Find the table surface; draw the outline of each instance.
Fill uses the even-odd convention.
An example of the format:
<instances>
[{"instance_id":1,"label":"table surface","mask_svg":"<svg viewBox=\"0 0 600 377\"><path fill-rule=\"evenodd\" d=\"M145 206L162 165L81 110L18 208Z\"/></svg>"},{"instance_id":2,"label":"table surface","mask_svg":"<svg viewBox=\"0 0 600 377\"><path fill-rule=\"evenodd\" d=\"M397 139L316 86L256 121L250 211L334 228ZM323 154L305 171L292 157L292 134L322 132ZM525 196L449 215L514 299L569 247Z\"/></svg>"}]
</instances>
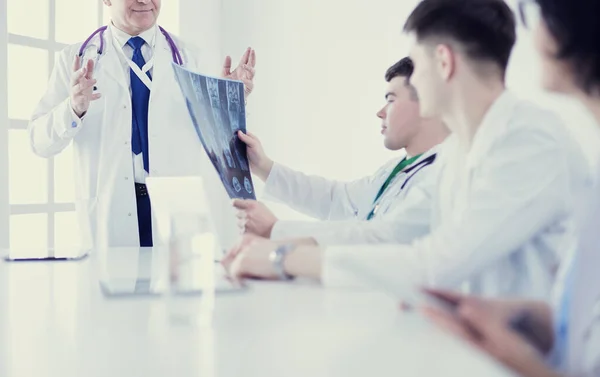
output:
<instances>
[{"instance_id":1,"label":"table surface","mask_svg":"<svg viewBox=\"0 0 600 377\"><path fill-rule=\"evenodd\" d=\"M158 250L110 249L77 262L0 262L0 377L68 377L241 376L337 376L341 377L387 375L412 376L471 376L504 377L513 375L489 359L439 330L415 313L399 313L396 302L377 292L324 289L314 283L303 281L291 283L252 281L246 291L217 294L210 307L210 300L201 296L179 297L155 296L108 297L101 292L99 281L108 275L126 277L133 270L147 269L151 271L161 264L158 257L150 265L142 266L139 256L145 253L158 254ZM185 321L191 314L198 322Z\"/></svg>"}]
</instances>

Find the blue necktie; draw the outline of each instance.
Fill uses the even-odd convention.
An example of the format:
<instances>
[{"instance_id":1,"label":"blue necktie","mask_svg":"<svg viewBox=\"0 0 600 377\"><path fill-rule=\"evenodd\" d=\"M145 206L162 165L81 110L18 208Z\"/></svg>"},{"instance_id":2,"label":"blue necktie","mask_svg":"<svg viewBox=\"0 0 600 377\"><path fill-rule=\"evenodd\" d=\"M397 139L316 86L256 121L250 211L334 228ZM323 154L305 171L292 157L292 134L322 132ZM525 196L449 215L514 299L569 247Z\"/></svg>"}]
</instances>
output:
<instances>
[{"instance_id":1,"label":"blue necktie","mask_svg":"<svg viewBox=\"0 0 600 377\"><path fill-rule=\"evenodd\" d=\"M149 172L148 135L148 108L150 93L148 88L135 73L134 71L130 69L131 86L132 94L132 104L133 108L132 115L132 152L137 155L142 151L143 157L144 169ZM145 42L143 38L139 37L133 37L126 43L134 49L132 60L141 69L145 64L141 49ZM146 75L151 79L149 70Z\"/></svg>"}]
</instances>

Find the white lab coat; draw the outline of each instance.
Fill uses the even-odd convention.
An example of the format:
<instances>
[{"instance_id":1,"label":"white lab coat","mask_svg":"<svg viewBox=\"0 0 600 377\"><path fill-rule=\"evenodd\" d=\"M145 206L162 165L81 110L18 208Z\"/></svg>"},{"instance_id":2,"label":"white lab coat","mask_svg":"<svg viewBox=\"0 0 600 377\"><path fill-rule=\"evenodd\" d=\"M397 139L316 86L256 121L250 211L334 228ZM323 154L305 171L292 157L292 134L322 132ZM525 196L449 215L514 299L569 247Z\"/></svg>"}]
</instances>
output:
<instances>
[{"instance_id":1,"label":"white lab coat","mask_svg":"<svg viewBox=\"0 0 600 377\"><path fill-rule=\"evenodd\" d=\"M548 299L559 259L575 240L574 220L571 209L574 197L588 175L588 164L557 117L528 103L520 101L507 91L500 96L488 111L473 140L470 150L465 152L455 134L446 140L440 165L441 171L433 206L432 233L410 244L389 245L333 247L325 249L322 276L324 284L330 286L361 285L370 284L360 276L376 276L380 283L393 288L400 295L413 295L416 285L429 285L456 289L467 286L472 293L487 295L517 295ZM348 266L356 270L349 273Z\"/></svg>"},{"instance_id":2,"label":"white lab coat","mask_svg":"<svg viewBox=\"0 0 600 377\"><path fill-rule=\"evenodd\" d=\"M315 176L309 176L280 165L275 164L266 182L265 191L267 198L286 204L298 211L321 220L316 222L278 221L272 231L271 238L275 240L308 237L313 237L321 246L360 243L409 242L430 232L431 200L436 181L436 162L440 145L426 152L394 178L380 199L378 211L371 221L365 221L373 207L373 202L380 189L395 167L405 157L395 158L387 163L372 175L350 182L342 182Z\"/></svg>"},{"instance_id":3,"label":"white lab coat","mask_svg":"<svg viewBox=\"0 0 600 377\"><path fill-rule=\"evenodd\" d=\"M559 278L556 285L553 300L555 320L559 320L566 273L572 268L573 278L568 311L569 319L569 336L567 341L567 355L557 355L560 366L565 375L571 377L595 377L600 376L600 237L599 233L600 219L600 186L597 181L600 176L599 171L595 182L591 187L588 195L582 195L580 203L586 210L581 222L582 233L579 242L569 255L567 262L562 264Z\"/></svg>"},{"instance_id":4,"label":"white lab coat","mask_svg":"<svg viewBox=\"0 0 600 377\"><path fill-rule=\"evenodd\" d=\"M40 156L48 158L56 155L72 143L73 149L76 209L80 226L82 247L120 247L139 246L137 212L132 153L131 148L131 99L128 81L114 46L109 28L105 33L105 52L98 60L94 70L94 77L102 97L91 104L79 127L72 128L75 116L69 104L69 93L73 59L82 43L66 47L58 55L46 92L35 110L29 125L30 142L34 152ZM206 158L191 121L184 98L174 77L171 50L163 34L157 31L152 86L150 98L148 122L150 176L176 176L199 175L201 169L198 162ZM182 55L186 67L192 70L201 71L197 53L177 38L172 36ZM99 39L96 35L86 53L86 58L95 58ZM155 243L159 243L156 226L152 226Z\"/></svg>"}]
</instances>

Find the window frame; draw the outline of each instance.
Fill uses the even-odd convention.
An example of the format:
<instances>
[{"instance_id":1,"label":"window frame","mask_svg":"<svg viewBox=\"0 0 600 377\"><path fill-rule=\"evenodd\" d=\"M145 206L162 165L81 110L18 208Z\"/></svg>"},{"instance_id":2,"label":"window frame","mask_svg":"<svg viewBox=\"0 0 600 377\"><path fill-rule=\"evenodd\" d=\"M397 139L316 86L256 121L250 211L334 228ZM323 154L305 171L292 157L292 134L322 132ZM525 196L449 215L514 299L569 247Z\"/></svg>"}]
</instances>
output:
<instances>
[{"instance_id":1,"label":"window frame","mask_svg":"<svg viewBox=\"0 0 600 377\"><path fill-rule=\"evenodd\" d=\"M41 39L27 36L8 33L7 17L8 5L8 0L0 0L0 84L0 119L2 124L0 128L0 151L4 151L0 156L0 206L0 248L9 248L11 243L10 221L12 216L16 215L39 214L44 214L48 216L46 245L50 249L55 248L55 214L65 212L75 212L75 203L55 203L55 163L54 158L47 159L48 180L47 185L48 189L45 203L29 204L11 204L9 194L10 187L9 178L9 165L8 138L9 130L20 130L24 132L28 126L28 120L8 118L8 44L41 49L48 53L48 68L50 74L54 67L54 54L68 45L56 42L56 0L47 0L49 4L48 14L49 20L48 39ZM103 23L104 7L102 2L98 2L98 16L96 22L96 27L100 27Z\"/></svg>"},{"instance_id":2,"label":"window frame","mask_svg":"<svg viewBox=\"0 0 600 377\"><path fill-rule=\"evenodd\" d=\"M56 213L75 212L75 203L55 202L55 158L47 159L47 195L45 203L27 204L10 204L10 187L9 176L10 160L8 144L10 130L19 130L26 132L29 120L8 118L8 45L15 45L41 49L48 53L48 67L50 75L54 67L54 54L68 45L56 41L56 0L48 0L48 38L37 38L18 34L8 33L8 1L19 1L17 0L0 0L0 152L0 204L0 248L5 249L9 248L11 244L11 235L10 226L12 215L44 214L48 217L47 230L48 237L46 241L47 247L51 250L55 247ZM97 1L97 18L95 28L91 27L89 31L90 35L96 28L105 24L104 19L107 11L102 1ZM179 2L178 18L182 16L182 9L191 5L184 0Z\"/></svg>"},{"instance_id":3,"label":"window frame","mask_svg":"<svg viewBox=\"0 0 600 377\"><path fill-rule=\"evenodd\" d=\"M8 114L8 59L7 55L8 49L7 0L0 0L0 125L0 151L2 151L0 155L0 195L0 248L5 249L9 247L10 237L9 199L8 166L8 131L9 127Z\"/></svg>"}]
</instances>

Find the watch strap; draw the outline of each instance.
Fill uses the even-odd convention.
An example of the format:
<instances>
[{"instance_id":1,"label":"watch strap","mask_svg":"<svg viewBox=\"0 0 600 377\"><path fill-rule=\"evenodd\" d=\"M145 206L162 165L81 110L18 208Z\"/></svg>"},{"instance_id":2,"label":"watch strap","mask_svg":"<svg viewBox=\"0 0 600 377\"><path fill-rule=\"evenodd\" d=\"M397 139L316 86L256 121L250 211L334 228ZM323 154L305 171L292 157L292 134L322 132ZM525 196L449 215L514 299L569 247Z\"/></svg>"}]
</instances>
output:
<instances>
[{"instance_id":1,"label":"watch strap","mask_svg":"<svg viewBox=\"0 0 600 377\"><path fill-rule=\"evenodd\" d=\"M291 244L286 244L278 246L275 250L273 250L270 255L269 258L278 276L283 280L290 280L294 278L294 277L286 272L284 268L284 262L286 255L295 249L295 245Z\"/></svg>"}]
</instances>

